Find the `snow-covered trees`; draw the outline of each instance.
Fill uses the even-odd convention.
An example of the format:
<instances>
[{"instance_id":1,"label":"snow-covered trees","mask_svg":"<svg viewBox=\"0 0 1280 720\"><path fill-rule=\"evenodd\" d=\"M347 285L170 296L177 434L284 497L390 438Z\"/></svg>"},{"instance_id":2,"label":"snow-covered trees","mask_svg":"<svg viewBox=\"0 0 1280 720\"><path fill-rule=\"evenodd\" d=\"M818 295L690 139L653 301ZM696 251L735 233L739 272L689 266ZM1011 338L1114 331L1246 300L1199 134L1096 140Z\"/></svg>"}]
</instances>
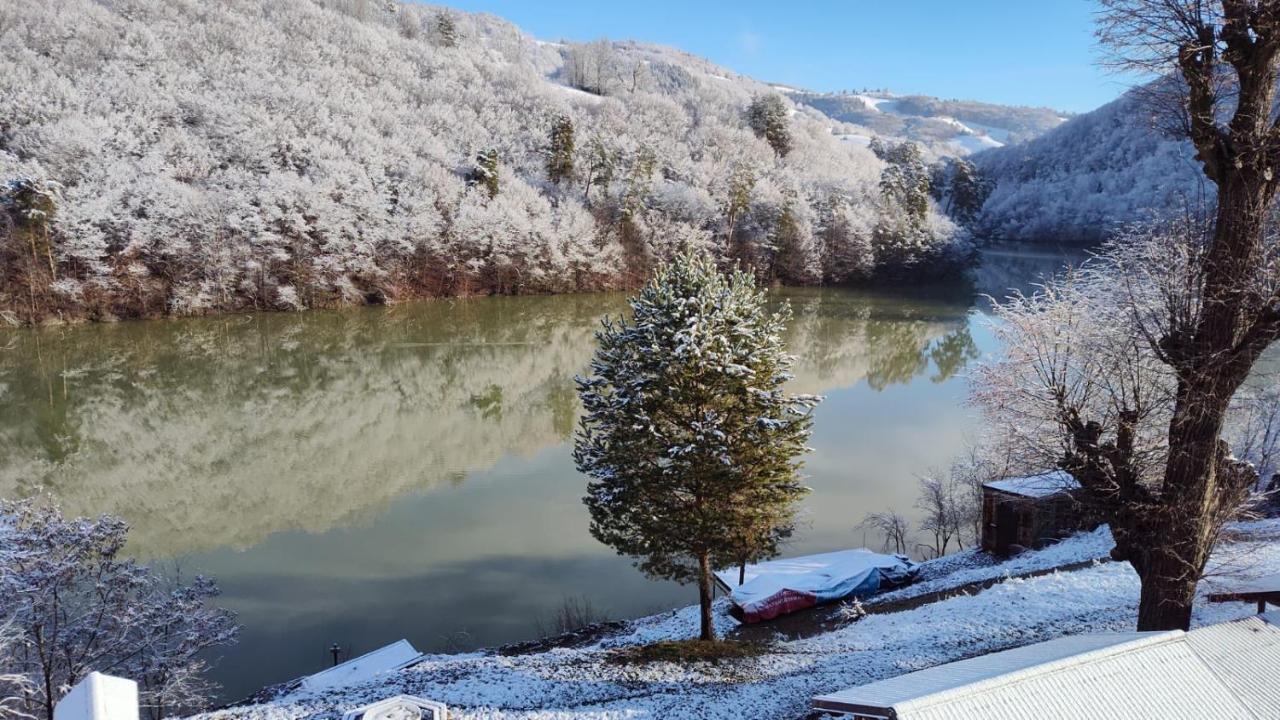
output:
<instances>
[{"instance_id":1,"label":"snow-covered trees","mask_svg":"<svg viewBox=\"0 0 1280 720\"><path fill-rule=\"evenodd\" d=\"M602 40L584 45L537 42L497 18L420 5L346 0L228 0L213 7L197 2L11 0L0 6L0 183L23 176L58 182L65 189L48 234L57 277L45 300L32 303L25 274L0 285L1 308L28 322L56 314L101 317L311 307L453 293L591 291L636 285L650 266L690 239L727 264L739 257L757 258L760 277L773 275L768 246L791 230L776 223L795 220L799 238L816 238L827 207L839 203L839 230L802 244L796 275L777 273L783 283L854 277L845 268L869 246L879 194L880 163L866 149L833 137L830 120L808 107L796 111L761 84L671 49ZM786 156L753 131L746 112L756 98L767 98L769 128L787 131ZM516 232L536 243L496 258ZM953 239L937 212L929 211L943 244ZM867 269L893 265L889 256L864 263ZM3 252L22 244L5 232Z\"/></svg>"},{"instance_id":2,"label":"snow-covered trees","mask_svg":"<svg viewBox=\"0 0 1280 720\"><path fill-rule=\"evenodd\" d=\"M474 165L468 178L470 183L482 189L487 195L489 199L493 199L499 194L500 186L500 176L499 169L500 161L497 149L490 148L479 152L476 157Z\"/></svg>"},{"instance_id":3,"label":"snow-covered trees","mask_svg":"<svg viewBox=\"0 0 1280 720\"><path fill-rule=\"evenodd\" d=\"M0 293L0 312L5 312L6 308L23 304L31 317L51 311L50 302L57 279L58 264L54 256L54 230L61 199L61 186L57 183L24 177L15 179L0 187L0 281L4 281ZM16 321L16 316L9 312L9 317Z\"/></svg>"},{"instance_id":4,"label":"snow-covered trees","mask_svg":"<svg viewBox=\"0 0 1280 720\"><path fill-rule=\"evenodd\" d=\"M658 267L653 277L630 303L632 318L607 321L597 335L599 346L589 376L577 379L584 412L573 453L578 469L591 478L585 500L592 516L591 531L598 540L633 558L647 575L699 584L702 612L701 639L715 639L711 613L712 569L774 556L792 529L796 500L807 491L799 482L798 471L811 423L809 412L819 398L789 395L783 391L792 359L784 351L781 338L787 314L767 311L765 295L746 272L721 275L710 257L690 254Z\"/></svg>"},{"instance_id":5,"label":"snow-covered trees","mask_svg":"<svg viewBox=\"0 0 1280 720\"><path fill-rule=\"evenodd\" d=\"M1150 109L1142 104L1140 91L1136 90L1108 104L1066 122L1042 136L1021 144L984 151L968 158L992 184L991 192L974 222L982 235L1017 241L1097 243L1118 233L1128 224L1178 214L1187 207L1213 201L1215 186L1205 181L1194 162L1194 149L1185 138L1169 135L1154 124Z\"/></svg>"},{"instance_id":6,"label":"snow-covered trees","mask_svg":"<svg viewBox=\"0 0 1280 720\"><path fill-rule=\"evenodd\" d=\"M930 173L919 146L913 142L885 143L874 137L870 147L886 164L880 175L880 203L876 225L872 236L871 247L877 264L889 270L899 269L935 260L954 247L946 240L953 232L952 228L934 225L930 201Z\"/></svg>"},{"instance_id":7,"label":"snow-covered trees","mask_svg":"<svg viewBox=\"0 0 1280 720\"><path fill-rule=\"evenodd\" d=\"M0 657L0 676L21 676L18 699L8 699L8 710L50 720L59 697L91 670L122 675L138 681L141 703L153 718L201 705L209 696L209 686L200 675L207 662L205 651L234 641L237 628L230 613L206 605L219 591L210 579L195 576L189 584L167 580L146 567L118 558L128 530L122 521L111 517L67 519L50 503L31 501L0 501L0 628L17 632L0 640L9 644Z\"/></svg>"}]
</instances>

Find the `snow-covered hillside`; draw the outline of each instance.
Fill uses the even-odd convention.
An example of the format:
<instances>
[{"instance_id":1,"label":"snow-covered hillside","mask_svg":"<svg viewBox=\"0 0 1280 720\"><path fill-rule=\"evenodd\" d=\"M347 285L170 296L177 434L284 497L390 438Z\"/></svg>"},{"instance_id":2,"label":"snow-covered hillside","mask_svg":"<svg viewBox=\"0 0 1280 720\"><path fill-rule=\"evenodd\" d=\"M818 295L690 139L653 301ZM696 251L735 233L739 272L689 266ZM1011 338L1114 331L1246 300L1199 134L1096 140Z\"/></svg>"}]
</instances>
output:
<instances>
[{"instance_id":1,"label":"snow-covered hillside","mask_svg":"<svg viewBox=\"0 0 1280 720\"><path fill-rule=\"evenodd\" d=\"M35 249L11 231L0 245L0 312L22 315L146 315L386 301L413 295L590 290L632 283L657 259L683 247L703 247L754 266L766 278L794 282L841 280L881 269L879 249L896 240L876 230L880 218L897 214L878 192L882 162L858 143L843 142L821 111L788 101L789 152L779 152L749 127L744 113L754 98L777 90L677 50L627 43L568 44L536 41L505 21L416 4L362 0L5 0L0 12L0 182L22 177L60 183L62 198L48 238L37 222L26 235L50 246ZM912 263L947 254L956 232L946 219L931 211L924 238L905 238ZM551 138L563 118L572 126L571 143ZM20 200L7 208L22 230Z\"/></svg>"},{"instance_id":2,"label":"snow-covered hillside","mask_svg":"<svg viewBox=\"0 0 1280 720\"><path fill-rule=\"evenodd\" d=\"M970 101L948 100L916 95L897 95L881 91L867 91L856 93L820 93L787 89L787 93L794 101L816 109L845 125L832 131L847 141L865 144L872 135L894 140L909 140L919 143L934 157L961 156L1032 139L1061 124L1065 119L1060 113L1046 108L1016 107Z\"/></svg>"},{"instance_id":3,"label":"snow-covered hillside","mask_svg":"<svg viewBox=\"0 0 1280 720\"><path fill-rule=\"evenodd\" d=\"M1151 114L1140 98L1131 93L1096 110L1074 118L1042 136L1025 143L984 152L970 158L995 186L983 209L977 225L984 235L1012 240L1087 242L1100 240L1123 224L1202 205L1214 197L1214 187L1205 180L1188 141L1164 134L1153 125Z\"/></svg>"}]
</instances>

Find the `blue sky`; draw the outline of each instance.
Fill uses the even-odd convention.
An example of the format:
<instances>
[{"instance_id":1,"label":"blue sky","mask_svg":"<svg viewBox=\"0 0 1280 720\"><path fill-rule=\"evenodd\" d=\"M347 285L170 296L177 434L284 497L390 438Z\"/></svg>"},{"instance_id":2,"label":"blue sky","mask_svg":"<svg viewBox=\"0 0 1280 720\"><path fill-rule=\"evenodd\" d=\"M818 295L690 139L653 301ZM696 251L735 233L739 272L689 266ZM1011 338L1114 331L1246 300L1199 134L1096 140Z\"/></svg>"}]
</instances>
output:
<instances>
[{"instance_id":1,"label":"blue sky","mask_svg":"<svg viewBox=\"0 0 1280 720\"><path fill-rule=\"evenodd\" d=\"M1100 67L1092 33L1095 4L1086 0L894 0L794 1L648 0L644 2L597 0L454 0L444 3L464 10L489 12L511 20L540 39L630 39L676 46L748 75L770 81L821 90L871 88L1010 104L1041 105L1074 112L1088 111L1120 95L1127 82Z\"/></svg>"}]
</instances>

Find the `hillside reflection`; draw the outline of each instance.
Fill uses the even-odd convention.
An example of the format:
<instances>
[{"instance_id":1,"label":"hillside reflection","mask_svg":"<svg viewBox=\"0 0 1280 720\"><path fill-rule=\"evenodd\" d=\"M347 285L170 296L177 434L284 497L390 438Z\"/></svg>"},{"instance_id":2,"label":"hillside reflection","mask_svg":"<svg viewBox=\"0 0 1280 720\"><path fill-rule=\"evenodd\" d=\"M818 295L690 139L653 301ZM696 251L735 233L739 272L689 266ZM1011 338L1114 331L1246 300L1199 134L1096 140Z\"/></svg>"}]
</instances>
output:
<instances>
[{"instance_id":1,"label":"hillside reflection","mask_svg":"<svg viewBox=\"0 0 1280 720\"><path fill-rule=\"evenodd\" d=\"M221 547L248 548L274 532L294 529L317 533L374 517L402 494L457 482L508 455L526 456L568 440L578 412L572 377L588 363L599 316L623 310L622 296L563 296L445 301L355 311L97 325L9 333L0 339L0 497L53 492L73 514L122 514L134 524L130 551L141 557L165 557ZM836 290L787 291L794 313L787 342L797 355L795 390L818 393L864 381L877 390L927 374L937 381L957 373L977 352L968 331L968 288L917 298Z\"/></svg>"}]
</instances>

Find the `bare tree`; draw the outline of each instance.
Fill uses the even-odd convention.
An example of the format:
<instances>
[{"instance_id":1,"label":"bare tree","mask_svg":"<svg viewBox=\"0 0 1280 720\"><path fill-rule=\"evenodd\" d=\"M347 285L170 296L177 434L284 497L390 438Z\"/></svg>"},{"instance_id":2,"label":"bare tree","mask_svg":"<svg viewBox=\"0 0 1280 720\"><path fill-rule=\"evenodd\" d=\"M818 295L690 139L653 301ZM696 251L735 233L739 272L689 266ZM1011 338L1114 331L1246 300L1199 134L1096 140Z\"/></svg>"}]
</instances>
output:
<instances>
[{"instance_id":1,"label":"bare tree","mask_svg":"<svg viewBox=\"0 0 1280 720\"><path fill-rule=\"evenodd\" d=\"M910 525L906 518L896 511L887 510L883 512L868 513L864 518L859 526L877 533L884 537L884 550L889 550L891 546L895 554L906 554L909 548Z\"/></svg>"},{"instance_id":2,"label":"bare tree","mask_svg":"<svg viewBox=\"0 0 1280 720\"><path fill-rule=\"evenodd\" d=\"M93 670L125 676L138 681L141 705L155 718L203 705L212 686L201 676L206 666L205 651L232 642L238 629L230 612L209 607L207 601L218 594L212 581L198 576L188 584L161 576L148 568L118 557L126 538L127 526L115 517L64 519L52 502L0 502L0 627L6 624L18 632L8 651L0 654L0 676L21 676L23 686L19 702L9 702L10 710L41 718L53 718L53 708L64 692Z\"/></svg>"},{"instance_id":3,"label":"bare tree","mask_svg":"<svg viewBox=\"0 0 1280 720\"><path fill-rule=\"evenodd\" d=\"M1196 587L1220 531L1256 489L1258 477L1252 465L1235 457L1222 435L1229 419L1241 413L1237 392L1262 349L1274 339L1274 329L1255 336L1270 311L1255 308L1228 346L1214 348L1215 331L1196 329L1225 318L1210 306L1227 301L1222 288L1210 292L1215 234L1191 220L1134 231L1112 243L1095 261L1061 278L1048 281L1034 297L1016 296L997 307L997 334L1004 342L1005 356L974 371L973 398L985 408L1020 465L1058 466L1075 476L1089 511L1109 523L1116 543L1112 557L1130 562L1142 581L1138 628L1146 630L1186 627ZM1275 236L1260 236L1260 262L1275 270ZM1274 274L1269 285L1252 272L1231 282L1253 288L1242 298L1265 287L1274 294ZM1207 445L1199 433L1210 433Z\"/></svg>"},{"instance_id":4,"label":"bare tree","mask_svg":"<svg viewBox=\"0 0 1280 720\"><path fill-rule=\"evenodd\" d=\"M932 549L935 555L939 557L946 554L952 539L956 540L959 547L963 549L962 529L968 521L962 505L961 494L962 487L952 478L939 475L924 476L919 479L920 495L916 503L916 508L922 511L921 528L932 535L934 539Z\"/></svg>"},{"instance_id":5,"label":"bare tree","mask_svg":"<svg viewBox=\"0 0 1280 720\"><path fill-rule=\"evenodd\" d=\"M1221 434L1229 403L1265 349L1280 336L1280 264L1265 231L1279 180L1275 171L1280 155L1280 128L1276 116L1277 57L1280 52L1280 3L1273 0L1104 0L1098 35L1120 67L1178 73L1182 82L1164 82L1178 102L1165 107L1191 138L1206 176L1217 186L1217 207L1212 227L1196 245L1174 304L1164 308L1156 323L1147 322L1145 338L1177 378L1161 488L1143 503L1140 535L1165 541L1120 549L1144 578L1139 629L1186 628L1198 575L1203 569L1223 506L1237 495L1242 478L1224 449ZM1103 458L1095 451L1081 452L1081 473L1105 475Z\"/></svg>"},{"instance_id":6,"label":"bare tree","mask_svg":"<svg viewBox=\"0 0 1280 720\"><path fill-rule=\"evenodd\" d=\"M1008 449L991 438L983 438L981 442L970 443L962 454L953 460L949 471L955 497L956 521L958 525L957 534L961 539L967 531L973 544L981 542L983 511L983 485L993 480L1012 476L1020 470L1011 465L1011 458L1004 451ZM1030 472L1041 469L1033 468Z\"/></svg>"}]
</instances>

